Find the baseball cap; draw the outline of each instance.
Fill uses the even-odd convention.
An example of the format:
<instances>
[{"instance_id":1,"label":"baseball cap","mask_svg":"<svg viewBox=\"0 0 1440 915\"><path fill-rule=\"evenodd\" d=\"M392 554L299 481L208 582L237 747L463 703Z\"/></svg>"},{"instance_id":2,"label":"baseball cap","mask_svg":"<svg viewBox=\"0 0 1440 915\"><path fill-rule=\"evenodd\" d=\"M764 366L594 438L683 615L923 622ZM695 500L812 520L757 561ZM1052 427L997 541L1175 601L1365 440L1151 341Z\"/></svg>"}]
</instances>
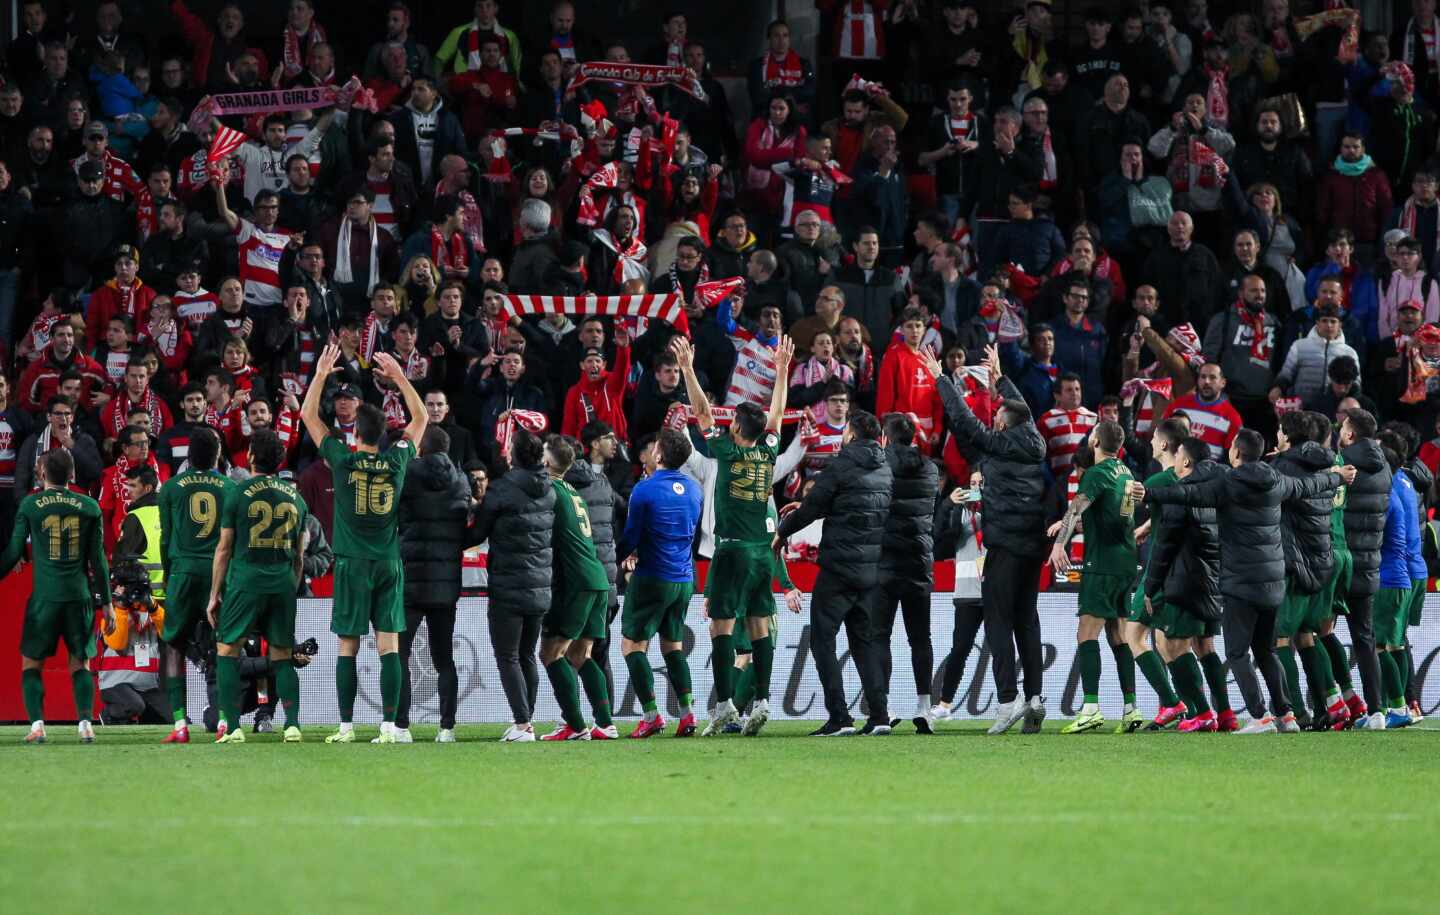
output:
<instances>
[{"instance_id":1,"label":"baseball cap","mask_svg":"<svg viewBox=\"0 0 1440 915\"><path fill-rule=\"evenodd\" d=\"M82 181L94 181L103 178L104 171L98 163L91 161L86 161L81 164L77 170L78 178Z\"/></svg>"},{"instance_id":2,"label":"baseball cap","mask_svg":"<svg viewBox=\"0 0 1440 915\"><path fill-rule=\"evenodd\" d=\"M108 139L108 128L103 122L97 120L89 123L86 128L84 136L88 139L95 136L103 137Z\"/></svg>"},{"instance_id":3,"label":"baseball cap","mask_svg":"<svg viewBox=\"0 0 1440 915\"><path fill-rule=\"evenodd\" d=\"M592 347L586 347L582 353L582 361L592 355L600 357L603 361L604 353L600 348Z\"/></svg>"},{"instance_id":4,"label":"baseball cap","mask_svg":"<svg viewBox=\"0 0 1440 915\"><path fill-rule=\"evenodd\" d=\"M352 383L344 383L339 386L335 395L335 399L344 398L363 399L358 386Z\"/></svg>"},{"instance_id":5,"label":"baseball cap","mask_svg":"<svg viewBox=\"0 0 1440 915\"><path fill-rule=\"evenodd\" d=\"M1400 303L1398 306L1398 310L1408 310L1421 311L1423 310L1422 303L1416 299L1410 299Z\"/></svg>"}]
</instances>

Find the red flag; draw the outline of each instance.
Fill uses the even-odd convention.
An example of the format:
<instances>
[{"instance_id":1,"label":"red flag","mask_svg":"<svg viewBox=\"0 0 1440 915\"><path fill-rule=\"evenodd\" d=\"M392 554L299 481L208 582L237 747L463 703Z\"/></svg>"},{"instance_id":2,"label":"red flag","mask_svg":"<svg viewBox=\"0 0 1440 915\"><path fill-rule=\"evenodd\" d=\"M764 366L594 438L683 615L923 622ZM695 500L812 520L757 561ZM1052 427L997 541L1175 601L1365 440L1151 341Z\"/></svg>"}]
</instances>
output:
<instances>
[{"instance_id":1,"label":"red flag","mask_svg":"<svg viewBox=\"0 0 1440 915\"><path fill-rule=\"evenodd\" d=\"M207 156L207 162L212 166L224 161L240 147L245 141L245 135L241 132L223 125L218 128Z\"/></svg>"},{"instance_id":2,"label":"red flag","mask_svg":"<svg viewBox=\"0 0 1440 915\"><path fill-rule=\"evenodd\" d=\"M736 290L741 289L745 286L745 278L738 276L722 280L702 282L697 284L694 291L694 300L704 308L710 308L715 306L721 301L731 296Z\"/></svg>"}]
</instances>

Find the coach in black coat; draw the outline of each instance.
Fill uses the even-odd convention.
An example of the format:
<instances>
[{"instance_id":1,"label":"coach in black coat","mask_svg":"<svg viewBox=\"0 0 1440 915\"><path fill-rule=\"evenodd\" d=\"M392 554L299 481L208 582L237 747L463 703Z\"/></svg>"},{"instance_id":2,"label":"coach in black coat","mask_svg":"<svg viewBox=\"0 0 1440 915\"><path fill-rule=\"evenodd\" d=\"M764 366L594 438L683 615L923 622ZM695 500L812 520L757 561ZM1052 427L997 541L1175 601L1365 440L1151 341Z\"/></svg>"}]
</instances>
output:
<instances>
[{"instance_id":1,"label":"coach in black coat","mask_svg":"<svg viewBox=\"0 0 1440 915\"><path fill-rule=\"evenodd\" d=\"M923 713L928 706L934 663L930 629L930 593L933 580L933 526L938 483L938 468L912 445L916 429L912 420L900 414L885 419L886 448L884 452L893 478L891 502L884 529L879 570L880 587L872 618L874 641L881 660L883 686L889 687L892 669L891 642L897 604L901 612L911 652L912 668L919 702L914 722L928 731L929 724Z\"/></svg>"},{"instance_id":2,"label":"coach in black coat","mask_svg":"<svg viewBox=\"0 0 1440 915\"><path fill-rule=\"evenodd\" d=\"M397 727L408 728L410 703L409 657L421 621L426 621L430 654L437 674L442 728L454 729L458 697L458 679L452 651L457 602L461 591L461 563L471 506L469 481L446 454L451 442L444 430L430 425L422 438L420 456L409 465L399 504L398 516L400 551L405 573L406 630L401 637L400 653L405 673L396 720Z\"/></svg>"},{"instance_id":3,"label":"coach in black coat","mask_svg":"<svg viewBox=\"0 0 1440 915\"><path fill-rule=\"evenodd\" d=\"M1335 490L1323 489L1314 495L1287 500L1282 507L1281 535L1286 575L1291 579L1293 590L1300 594L1315 594L1328 582L1334 570L1330 531ZM1334 467L1334 454L1328 449L1316 442L1290 440L1290 446L1275 457L1272 464L1275 470L1288 477L1305 478ZM1282 435L1285 430L1286 421L1281 424Z\"/></svg>"},{"instance_id":4,"label":"coach in black coat","mask_svg":"<svg viewBox=\"0 0 1440 915\"><path fill-rule=\"evenodd\" d=\"M1352 556L1353 568L1347 599L1346 620L1367 706L1372 711L1381 709L1379 667L1372 622L1372 604L1379 587L1380 555L1392 481L1391 471L1374 436L1376 429L1374 417L1367 413L1353 413L1342 422L1340 433L1341 458L1357 470L1356 479L1347 487L1343 520L1347 544Z\"/></svg>"},{"instance_id":5,"label":"coach in black coat","mask_svg":"<svg viewBox=\"0 0 1440 915\"><path fill-rule=\"evenodd\" d=\"M820 570L812 594L811 650L823 685L828 722L818 733L841 734L854 731L836 652L836 637L843 622L860 673L869 709L867 732L879 727L888 734L889 720L880 659L873 643L869 616L877 593L882 546L891 499L893 476L880 440L882 427L873 415L861 412L851 415L846 433L847 443L819 475L814 486L799 507L780 523L777 538L782 542L817 519L825 519L818 560Z\"/></svg>"},{"instance_id":6,"label":"coach in black coat","mask_svg":"<svg viewBox=\"0 0 1440 915\"><path fill-rule=\"evenodd\" d=\"M1263 461L1264 439L1253 430L1245 429L1237 437L1230 451L1232 467L1199 484L1188 486L1172 485L1151 490L1147 497L1161 505L1169 503L1216 508L1224 547L1221 556L1221 590L1224 597L1223 628L1227 659L1252 717L1258 720L1266 715L1266 703L1248 653L1253 652L1267 683L1273 705L1280 716L1291 711L1282 668L1274 654L1276 613L1284 597L1286 566L1281 534L1282 504L1300 498L1307 498L1346 482L1340 472L1327 471L1304 478L1285 477Z\"/></svg>"},{"instance_id":7,"label":"coach in black coat","mask_svg":"<svg viewBox=\"0 0 1440 915\"><path fill-rule=\"evenodd\" d=\"M490 542L488 562L489 598L488 623L502 684L517 725L529 724L539 684L535 654L542 615L550 608L553 555L551 539L555 513L555 494L544 464L541 440L522 428L515 431L512 444L512 469L490 486L473 522L470 543Z\"/></svg>"},{"instance_id":8,"label":"coach in black coat","mask_svg":"<svg viewBox=\"0 0 1440 915\"><path fill-rule=\"evenodd\" d=\"M988 550L982 588L986 633L992 652L992 670L1000 705L991 733L1002 733L1019 720L1024 711L1018 696L1015 650L1019 646L1026 670L1025 700L1038 702L1043 690L1043 656L1037 606L1038 577L1049 545L1046 529L1045 489L1045 444L1018 388L1002 375L998 356L990 359L990 374L1003 401L990 430L973 413L948 374L938 371L936 383L944 407L947 426L961 451L982 474L982 534Z\"/></svg>"}]
</instances>

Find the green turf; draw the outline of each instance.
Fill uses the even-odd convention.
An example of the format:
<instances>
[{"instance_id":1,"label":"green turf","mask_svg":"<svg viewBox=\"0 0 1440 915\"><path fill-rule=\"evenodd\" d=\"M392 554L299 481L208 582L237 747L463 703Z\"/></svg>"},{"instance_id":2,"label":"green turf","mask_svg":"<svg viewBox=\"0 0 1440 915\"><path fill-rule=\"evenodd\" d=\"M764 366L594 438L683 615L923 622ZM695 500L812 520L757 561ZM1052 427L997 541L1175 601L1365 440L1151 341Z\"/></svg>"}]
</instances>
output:
<instances>
[{"instance_id":1,"label":"green turf","mask_svg":"<svg viewBox=\"0 0 1440 915\"><path fill-rule=\"evenodd\" d=\"M160 746L161 728L101 728L96 746L78 745L72 726L54 726L44 747L21 747L22 728L0 728L0 767L8 786L0 805L0 895L9 911L107 911L400 911L519 911L962 912L1435 912L1437 904L1429 864L1440 841L1440 735L1433 730L1250 737L1167 734L985 737L976 725L945 724L934 738L915 737L906 723L890 738L805 739L800 724L772 724L763 736L614 743L499 745L499 727L461 727L459 745L435 745L433 728L417 728L415 746L371 746L375 728L360 728L363 744L327 747L314 727L302 746L282 746L278 733L234 746Z\"/></svg>"}]
</instances>

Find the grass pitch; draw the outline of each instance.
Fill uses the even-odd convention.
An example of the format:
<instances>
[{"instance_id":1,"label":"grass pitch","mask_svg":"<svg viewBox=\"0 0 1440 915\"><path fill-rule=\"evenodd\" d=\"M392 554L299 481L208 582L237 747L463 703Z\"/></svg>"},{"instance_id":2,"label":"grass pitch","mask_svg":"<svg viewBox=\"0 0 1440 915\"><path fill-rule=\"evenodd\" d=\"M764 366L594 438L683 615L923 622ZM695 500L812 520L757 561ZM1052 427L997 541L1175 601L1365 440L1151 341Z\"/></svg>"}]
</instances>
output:
<instances>
[{"instance_id":1,"label":"grass pitch","mask_svg":"<svg viewBox=\"0 0 1440 915\"><path fill-rule=\"evenodd\" d=\"M936 737L914 737L907 722L888 738L806 739L801 723L772 723L760 739L675 740L668 733L644 742L499 745L499 726L462 726L457 745L434 745L434 728L417 727L414 746L371 746L375 728L359 728L364 744L325 746L326 729L310 728L304 745L282 746L278 732L237 747L213 746L202 732L192 746L160 747L163 728L102 728L96 746L79 745L72 726L53 725L45 747L22 747L23 728L0 728L0 766L7 788L0 803L0 896L8 912L348 911L601 912L1107 912L1436 912L1431 863L1440 842L1440 736L1427 725L1401 732L1260 736L1096 733L985 738L979 724L944 724Z\"/></svg>"}]
</instances>

